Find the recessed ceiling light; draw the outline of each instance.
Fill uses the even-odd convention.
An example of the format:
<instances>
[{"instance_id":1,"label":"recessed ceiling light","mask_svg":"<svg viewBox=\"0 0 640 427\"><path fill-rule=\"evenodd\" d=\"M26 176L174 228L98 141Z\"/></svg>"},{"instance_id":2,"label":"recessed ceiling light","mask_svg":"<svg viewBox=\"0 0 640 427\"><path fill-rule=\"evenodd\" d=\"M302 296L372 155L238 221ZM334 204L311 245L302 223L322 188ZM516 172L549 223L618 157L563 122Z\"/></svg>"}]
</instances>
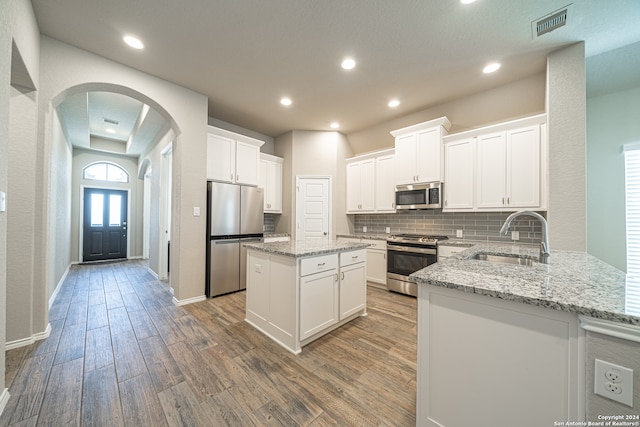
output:
<instances>
[{"instance_id":1,"label":"recessed ceiling light","mask_svg":"<svg viewBox=\"0 0 640 427\"><path fill-rule=\"evenodd\" d=\"M285 106L290 106L292 104L292 100L291 99L287 97L284 97L280 99L280 103Z\"/></svg>"},{"instance_id":2,"label":"recessed ceiling light","mask_svg":"<svg viewBox=\"0 0 640 427\"><path fill-rule=\"evenodd\" d=\"M132 36L124 36L123 39L130 47L137 49L142 49L145 47L144 46L141 41L137 38Z\"/></svg>"},{"instance_id":3,"label":"recessed ceiling light","mask_svg":"<svg viewBox=\"0 0 640 427\"><path fill-rule=\"evenodd\" d=\"M470 4L475 2L477 0L460 0L462 4Z\"/></svg>"},{"instance_id":4,"label":"recessed ceiling light","mask_svg":"<svg viewBox=\"0 0 640 427\"><path fill-rule=\"evenodd\" d=\"M115 134L116 133L114 129L108 128L104 130L106 131L106 132L111 134Z\"/></svg>"},{"instance_id":5,"label":"recessed ceiling light","mask_svg":"<svg viewBox=\"0 0 640 427\"><path fill-rule=\"evenodd\" d=\"M388 104L389 107L394 108L400 105L400 104L399 100L395 99L392 100L388 102Z\"/></svg>"},{"instance_id":6,"label":"recessed ceiling light","mask_svg":"<svg viewBox=\"0 0 640 427\"><path fill-rule=\"evenodd\" d=\"M341 64L342 68L346 70L350 70L354 68L356 64L355 60L354 60L351 58L347 58L343 60Z\"/></svg>"},{"instance_id":7,"label":"recessed ceiling light","mask_svg":"<svg viewBox=\"0 0 640 427\"><path fill-rule=\"evenodd\" d=\"M497 63L491 63L484 67L483 72L484 73L492 73L498 70L501 66L501 64Z\"/></svg>"},{"instance_id":8,"label":"recessed ceiling light","mask_svg":"<svg viewBox=\"0 0 640 427\"><path fill-rule=\"evenodd\" d=\"M340 127L339 123L336 122L332 122L330 125L331 128L334 129L338 129Z\"/></svg>"}]
</instances>

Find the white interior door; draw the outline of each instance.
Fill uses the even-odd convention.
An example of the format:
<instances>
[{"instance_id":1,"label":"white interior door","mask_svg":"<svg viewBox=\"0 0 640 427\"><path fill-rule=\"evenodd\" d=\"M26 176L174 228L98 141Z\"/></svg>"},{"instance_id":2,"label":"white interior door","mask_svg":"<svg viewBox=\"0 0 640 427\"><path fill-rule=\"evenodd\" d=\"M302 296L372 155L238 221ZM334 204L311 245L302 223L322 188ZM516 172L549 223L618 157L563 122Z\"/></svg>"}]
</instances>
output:
<instances>
[{"instance_id":1,"label":"white interior door","mask_svg":"<svg viewBox=\"0 0 640 427\"><path fill-rule=\"evenodd\" d=\"M297 177L296 196L297 194L296 207L296 240L303 240L307 241L314 240L330 240L330 195L331 181L330 177Z\"/></svg>"}]
</instances>

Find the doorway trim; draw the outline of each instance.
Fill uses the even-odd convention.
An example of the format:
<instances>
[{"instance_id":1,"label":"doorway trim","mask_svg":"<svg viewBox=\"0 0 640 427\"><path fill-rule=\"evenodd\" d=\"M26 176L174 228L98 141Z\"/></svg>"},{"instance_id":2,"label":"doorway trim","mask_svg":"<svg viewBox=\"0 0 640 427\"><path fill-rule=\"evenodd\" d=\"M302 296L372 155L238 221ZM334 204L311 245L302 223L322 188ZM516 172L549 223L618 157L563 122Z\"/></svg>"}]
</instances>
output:
<instances>
[{"instance_id":1,"label":"doorway trim","mask_svg":"<svg viewBox=\"0 0 640 427\"><path fill-rule=\"evenodd\" d=\"M127 259L131 259L130 252L130 246L131 230L130 226L131 222L130 220L131 214L131 193L130 188L124 188L115 186L103 185L98 185L80 184L80 195L79 202L80 214L78 223L79 229L79 242L78 263L84 263L83 255L84 256L83 250L84 232L84 200L85 188L91 188L108 190L125 191L127 194L127 244Z\"/></svg>"},{"instance_id":2,"label":"doorway trim","mask_svg":"<svg viewBox=\"0 0 640 427\"><path fill-rule=\"evenodd\" d=\"M171 286L170 276L169 263L168 259L169 253L168 244L170 240L171 232L171 217L173 186L172 178L173 160L173 141L171 141L161 150L160 169L160 227L159 231L160 235L160 242L158 270L158 280L168 280ZM173 295L173 289L170 285L170 290Z\"/></svg>"},{"instance_id":3,"label":"doorway trim","mask_svg":"<svg viewBox=\"0 0 640 427\"><path fill-rule=\"evenodd\" d=\"M298 240L298 227L300 219L299 214L301 211L300 201L298 197L301 179L326 179L328 182L328 230L328 240L331 240L333 235L332 220L333 215L332 206L332 175L296 175L296 187L294 192L295 196L295 213L294 236L293 235L294 240Z\"/></svg>"}]
</instances>

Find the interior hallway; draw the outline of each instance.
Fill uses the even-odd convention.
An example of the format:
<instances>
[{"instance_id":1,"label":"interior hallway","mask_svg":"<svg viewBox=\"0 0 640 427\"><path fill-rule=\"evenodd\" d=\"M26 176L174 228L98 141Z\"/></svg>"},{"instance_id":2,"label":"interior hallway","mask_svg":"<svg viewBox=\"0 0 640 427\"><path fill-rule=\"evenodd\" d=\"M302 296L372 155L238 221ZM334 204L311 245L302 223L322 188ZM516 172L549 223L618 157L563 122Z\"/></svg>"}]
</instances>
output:
<instances>
[{"instance_id":1,"label":"interior hallway","mask_svg":"<svg viewBox=\"0 0 640 427\"><path fill-rule=\"evenodd\" d=\"M8 351L6 379L11 397L0 419L0 425L102 425L169 426L224 425L238 426L287 425L415 425L416 299L368 287L368 316L359 318L303 348L302 355L292 355L244 322L245 292L240 292L181 307L174 306L166 285L152 277L142 260L116 263L73 266L50 312L51 336L32 345Z\"/></svg>"}]
</instances>

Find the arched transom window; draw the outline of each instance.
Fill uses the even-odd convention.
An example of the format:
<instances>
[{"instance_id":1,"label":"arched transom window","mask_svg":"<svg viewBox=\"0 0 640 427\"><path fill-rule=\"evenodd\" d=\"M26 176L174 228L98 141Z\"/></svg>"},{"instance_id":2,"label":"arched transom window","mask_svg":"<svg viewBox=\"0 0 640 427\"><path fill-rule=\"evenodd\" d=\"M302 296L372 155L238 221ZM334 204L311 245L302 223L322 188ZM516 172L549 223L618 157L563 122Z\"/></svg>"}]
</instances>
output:
<instances>
[{"instance_id":1,"label":"arched transom window","mask_svg":"<svg viewBox=\"0 0 640 427\"><path fill-rule=\"evenodd\" d=\"M83 171L83 178L89 180L94 180L125 183L129 182L129 174L121 167L113 163L105 162L98 162L86 166Z\"/></svg>"}]
</instances>

